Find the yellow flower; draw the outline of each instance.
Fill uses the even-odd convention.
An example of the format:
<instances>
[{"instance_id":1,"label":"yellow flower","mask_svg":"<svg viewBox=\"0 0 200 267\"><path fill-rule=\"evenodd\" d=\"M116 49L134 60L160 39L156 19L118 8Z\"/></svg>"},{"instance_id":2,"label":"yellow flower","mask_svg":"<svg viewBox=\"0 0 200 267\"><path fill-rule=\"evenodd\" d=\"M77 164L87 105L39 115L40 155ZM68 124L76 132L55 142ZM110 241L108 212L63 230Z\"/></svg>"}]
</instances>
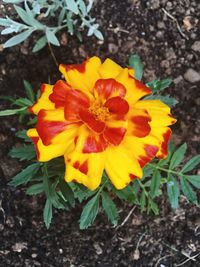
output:
<instances>
[{"instance_id":1,"label":"yellow flower","mask_svg":"<svg viewBox=\"0 0 200 267\"><path fill-rule=\"evenodd\" d=\"M28 130L27 134L34 142L37 153L38 161L45 162L57 157L64 155L66 165L65 180L68 182L75 181L84 185L93 191L99 186L104 168L115 188L121 189L128 185L132 179L137 177L142 178L142 167L155 157L163 158L167 156L167 147L171 132L169 126L177 121L170 115L170 108L159 100L142 100L142 97L151 93L150 89L133 77L133 71L127 68L123 68L108 58L102 63L98 57L92 57L81 64L75 65L60 65L60 70L63 74L66 81L59 80L55 85L43 84L41 88L41 95L37 102L29 109L38 116L38 121L36 127Z\"/></svg>"}]
</instances>

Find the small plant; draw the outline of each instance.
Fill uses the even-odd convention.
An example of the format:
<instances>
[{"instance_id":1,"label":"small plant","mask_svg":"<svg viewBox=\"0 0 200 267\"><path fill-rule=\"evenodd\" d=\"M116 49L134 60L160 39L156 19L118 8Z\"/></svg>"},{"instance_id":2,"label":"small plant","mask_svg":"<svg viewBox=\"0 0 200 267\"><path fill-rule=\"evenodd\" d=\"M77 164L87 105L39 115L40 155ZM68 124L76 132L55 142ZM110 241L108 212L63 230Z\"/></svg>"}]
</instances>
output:
<instances>
[{"instance_id":1,"label":"small plant","mask_svg":"<svg viewBox=\"0 0 200 267\"><path fill-rule=\"evenodd\" d=\"M35 44L32 51L37 52L49 43L59 47L60 43L56 35L59 31L63 30L67 31L71 35L76 35L82 41L82 32L86 27L88 30L87 36L95 35L98 39L103 40L103 34L98 30L99 24L95 22L95 18L90 17L90 12L93 4L93 0L84 1L82 0L58 0L54 1L40 0L33 0L29 1L25 0L4 0L4 2L12 4L20 20L16 21L8 17L4 18L0 18L0 26L6 27L1 31L1 35L16 34L6 41L3 46L6 48L14 46L24 41L33 33L37 31L42 34Z\"/></svg>"},{"instance_id":2,"label":"small plant","mask_svg":"<svg viewBox=\"0 0 200 267\"><path fill-rule=\"evenodd\" d=\"M16 135L24 141L24 146L11 148L10 156L23 161L28 160L32 162L11 180L10 185L17 186L29 183L26 193L30 195L45 194L45 202L43 216L46 227L49 228L53 215L53 208L69 210L78 203L85 203L80 219L80 229L86 229L93 223L101 207L112 224L116 226L119 219L118 211L114 202L116 198L137 206L143 212L159 214L157 199L164 196L165 191L173 210L178 209L180 196L184 195L186 199L194 204L198 203L196 190L200 189L200 176L193 173L200 161L200 155L195 156L185 163L184 157L188 146L184 144L177 148L169 140L171 132L169 126L177 121L171 116L170 109L164 102L173 107L178 102L169 96L160 95L171 84L171 79L153 81L145 85L141 82L143 71L143 66L138 55L132 55L129 59L129 68L123 68L108 58L102 65L99 58L93 57L81 64L75 65L61 65L60 70L64 75L67 82L60 80L54 85L42 84L41 95L36 102L33 91L29 83L25 82L27 97L12 101L16 105L23 102L23 110L19 109L0 111L1 116L16 114L28 115L28 110L37 115L36 128L22 131ZM28 136L32 139L32 143Z\"/></svg>"}]
</instances>

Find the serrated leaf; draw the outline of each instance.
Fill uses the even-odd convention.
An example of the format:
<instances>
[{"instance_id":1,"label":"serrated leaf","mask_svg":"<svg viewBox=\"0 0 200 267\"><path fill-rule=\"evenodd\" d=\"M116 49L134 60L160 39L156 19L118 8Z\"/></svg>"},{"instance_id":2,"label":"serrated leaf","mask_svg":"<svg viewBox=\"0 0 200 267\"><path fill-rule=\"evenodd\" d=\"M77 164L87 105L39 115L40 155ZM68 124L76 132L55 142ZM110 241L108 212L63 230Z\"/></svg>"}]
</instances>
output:
<instances>
[{"instance_id":1,"label":"serrated leaf","mask_svg":"<svg viewBox=\"0 0 200 267\"><path fill-rule=\"evenodd\" d=\"M177 182L174 177L170 174L168 175L167 188L167 192L168 196L171 206L173 209L177 209L179 204L179 200L180 192L179 186Z\"/></svg>"},{"instance_id":2,"label":"serrated leaf","mask_svg":"<svg viewBox=\"0 0 200 267\"><path fill-rule=\"evenodd\" d=\"M186 153L187 148L187 144L185 143L179 147L174 153L172 156L169 166L169 169L173 169L175 168L183 161L185 153Z\"/></svg>"},{"instance_id":3,"label":"serrated leaf","mask_svg":"<svg viewBox=\"0 0 200 267\"><path fill-rule=\"evenodd\" d=\"M57 38L54 32L52 31L48 28L46 30L46 35L48 42L56 46L60 46L59 40Z\"/></svg>"},{"instance_id":4,"label":"serrated leaf","mask_svg":"<svg viewBox=\"0 0 200 267\"><path fill-rule=\"evenodd\" d=\"M28 182L35 176L38 171L40 167L40 163L35 163L31 165L30 165L24 169L22 171L12 178L13 179L9 182L9 186L10 185L15 187L22 184L26 184Z\"/></svg>"},{"instance_id":5,"label":"serrated leaf","mask_svg":"<svg viewBox=\"0 0 200 267\"><path fill-rule=\"evenodd\" d=\"M153 92L160 92L167 88L172 83L172 79L170 78L166 78L168 79L158 80L152 81L146 84L152 91Z\"/></svg>"},{"instance_id":6,"label":"serrated leaf","mask_svg":"<svg viewBox=\"0 0 200 267\"><path fill-rule=\"evenodd\" d=\"M106 213L108 217L108 218L114 226L116 226L118 222L118 211L115 204L112 200L108 195L107 193L103 192L102 193L102 204L103 208Z\"/></svg>"},{"instance_id":7,"label":"serrated leaf","mask_svg":"<svg viewBox=\"0 0 200 267\"><path fill-rule=\"evenodd\" d=\"M8 108L8 110L4 110L0 111L0 116L8 116L17 114L26 110L28 108L26 107L21 107L23 108L9 110Z\"/></svg>"},{"instance_id":8,"label":"serrated leaf","mask_svg":"<svg viewBox=\"0 0 200 267\"><path fill-rule=\"evenodd\" d=\"M150 193L152 197L153 198L157 196L158 195L158 191L160 186L161 180L161 175L159 171L157 170L155 170L152 177L151 182L150 189Z\"/></svg>"},{"instance_id":9,"label":"serrated leaf","mask_svg":"<svg viewBox=\"0 0 200 267\"><path fill-rule=\"evenodd\" d=\"M3 44L3 47L6 48L14 46L22 42L28 38L35 30L36 29L28 29L30 30L23 31L23 32L18 34L11 38Z\"/></svg>"},{"instance_id":10,"label":"serrated leaf","mask_svg":"<svg viewBox=\"0 0 200 267\"><path fill-rule=\"evenodd\" d=\"M200 175L188 175L186 176L185 176L188 181L195 187L199 189L200 189Z\"/></svg>"},{"instance_id":11,"label":"serrated leaf","mask_svg":"<svg viewBox=\"0 0 200 267\"><path fill-rule=\"evenodd\" d=\"M25 160L30 160L34 158L36 158L36 154L35 149L33 145L25 145L18 147L14 147L10 150L9 155L10 156L13 158L16 158L20 160L20 161Z\"/></svg>"},{"instance_id":12,"label":"serrated leaf","mask_svg":"<svg viewBox=\"0 0 200 267\"><path fill-rule=\"evenodd\" d=\"M78 6L76 2L73 0L65 0L67 7L67 9L71 11L77 15L79 12Z\"/></svg>"},{"instance_id":13,"label":"serrated leaf","mask_svg":"<svg viewBox=\"0 0 200 267\"><path fill-rule=\"evenodd\" d=\"M133 68L134 70L134 76L137 80L141 80L142 79L143 71L144 67L139 56L137 55L131 55L129 58L129 66Z\"/></svg>"},{"instance_id":14,"label":"serrated leaf","mask_svg":"<svg viewBox=\"0 0 200 267\"><path fill-rule=\"evenodd\" d=\"M26 92L27 96L31 102L32 103L34 103L35 99L35 96L31 85L27 80L23 80L24 87Z\"/></svg>"},{"instance_id":15,"label":"serrated leaf","mask_svg":"<svg viewBox=\"0 0 200 267\"><path fill-rule=\"evenodd\" d=\"M180 177L181 187L182 191L188 200L192 202L193 203L197 204L197 197L196 193L195 193L190 185L187 181L185 177L181 176L183 177Z\"/></svg>"},{"instance_id":16,"label":"serrated leaf","mask_svg":"<svg viewBox=\"0 0 200 267\"><path fill-rule=\"evenodd\" d=\"M47 42L47 37L46 36L42 36L42 37L38 39L34 46L32 50L33 53L37 52L46 46Z\"/></svg>"},{"instance_id":17,"label":"serrated leaf","mask_svg":"<svg viewBox=\"0 0 200 267\"><path fill-rule=\"evenodd\" d=\"M89 227L94 221L98 213L99 207L99 194L96 194L86 205L83 210L81 215L80 222L80 229L85 229Z\"/></svg>"},{"instance_id":18,"label":"serrated leaf","mask_svg":"<svg viewBox=\"0 0 200 267\"><path fill-rule=\"evenodd\" d=\"M178 102L177 100L169 96L170 95L163 96L156 94L158 95L150 95L145 97L144 99L149 99L153 100L158 99L160 100L166 104L171 107L174 107Z\"/></svg>"},{"instance_id":19,"label":"serrated leaf","mask_svg":"<svg viewBox=\"0 0 200 267\"><path fill-rule=\"evenodd\" d=\"M196 155L196 156L189 160L182 169L181 172L182 173L186 173L192 170L198 165L200 164L200 155Z\"/></svg>"},{"instance_id":20,"label":"serrated leaf","mask_svg":"<svg viewBox=\"0 0 200 267\"><path fill-rule=\"evenodd\" d=\"M69 183L65 182L63 177L62 176L59 180L59 184L58 185L62 194L64 197L69 203L73 208L75 204L75 202L74 194L71 188L68 184Z\"/></svg>"},{"instance_id":21,"label":"serrated leaf","mask_svg":"<svg viewBox=\"0 0 200 267\"><path fill-rule=\"evenodd\" d=\"M44 206L43 215L44 222L45 224L47 229L49 229L51 223L52 217L52 204L50 200L48 199L46 199L45 208Z\"/></svg>"},{"instance_id":22,"label":"serrated leaf","mask_svg":"<svg viewBox=\"0 0 200 267\"><path fill-rule=\"evenodd\" d=\"M27 130L21 130L23 131L18 131L16 134L17 137L20 138L24 139L24 142L32 142L30 138L28 137L26 133L27 133Z\"/></svg>"},{"instance_id":23,"label":"serrated leaf","mask_svg":"<svg viewBox=\"0 0 200 267\"><path fill-rule=\"evenodd\" d=\"M43 183L37 183L39 184L35 184L31 186L26 190L26 194L29 195L35 195L40 194L44 192L44 188Z\"/></svg>"}]
</instances>

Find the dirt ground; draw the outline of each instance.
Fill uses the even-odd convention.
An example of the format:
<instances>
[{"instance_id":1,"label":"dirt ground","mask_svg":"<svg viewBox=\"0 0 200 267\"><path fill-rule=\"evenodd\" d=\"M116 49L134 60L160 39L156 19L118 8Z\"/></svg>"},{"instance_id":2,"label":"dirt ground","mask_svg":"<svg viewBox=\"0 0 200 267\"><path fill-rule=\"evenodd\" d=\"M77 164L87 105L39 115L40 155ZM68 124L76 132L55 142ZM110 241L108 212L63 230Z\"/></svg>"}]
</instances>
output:
<instances>
[{"instance_id":1,"label":"dirt ground","mask_svg":"<svg viewBox=\"0 0 200 267\"><path fill-rule=\"evenodd\" d=\"M171 211L165 197L160 202L161 212L159 216L140 214L136 208L123 227L113 228L108 222L104 214L99 214L93 226L85 231L80 231L78 227L78 221L81 211L81 206L75 207L71 212L55 211L51 228L47 231L44 226L42 219L42 211L45 200L41 197L28 197L25 193L25 188L14 189L8 186L6 182L22 167L19 163L7 156L9 149L20 140L15 139L15 132L23 128L15 117L10 118L1 118L0 131L0 266L12 266L29 267L33 266L100 267L145 267L200 266L200 209L187 203L183 197L181 201L181 206L175 213ZM162 0L98 0L95 5L93 12L101 26L101 30L105 38L104 43L93 38L84 37L83 43L79 43L76 38L68 37L60 48L53 47L53 51L59 63L77 63L83 61L87 56L98 55L103 59L110 57L125 66L131 53L138 53L145 64L144 82L149 81L155 78L161 78L172 77L174 82L168 92L180 102L173 111L173 115L178 118L178 122L175 126L173 138L176 144L187 142L188 146L188 158L200 152L199 134L200 130L200 89L200 2L196 0L176 0L172 1ZM31 38L22 45L0 51L0 95L14 95L23 96L23 79L29 80L35 87L44 82L54 82L61 77L47 47L35 55L30 52L35 38ZM120 215L120 224L125 219L132 207L126 204L119 203ZM0 15L4 16L7 12L5 6L1 4ZM0 109L8 107L7 103L0 101ZM60 35L61 40L66 36Z\"/></svg>"}]
</instances>

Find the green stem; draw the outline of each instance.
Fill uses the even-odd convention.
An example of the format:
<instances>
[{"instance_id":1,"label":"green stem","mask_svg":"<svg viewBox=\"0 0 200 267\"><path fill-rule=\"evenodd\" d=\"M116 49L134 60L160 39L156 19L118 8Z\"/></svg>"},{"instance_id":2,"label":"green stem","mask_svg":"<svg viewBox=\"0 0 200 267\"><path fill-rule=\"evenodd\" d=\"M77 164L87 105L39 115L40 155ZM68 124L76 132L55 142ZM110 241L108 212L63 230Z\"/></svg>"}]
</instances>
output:
<instances>
[{"instance_id":1,"label":"green stem","mask_svg":"<svg viewBox=\"0 0 200 267\"><path fill-rule=\"evenodd\" d=\"M159 166L154 164L148 163L148 165L152 166L154 168L165 172L174 174L179 176L183 176L185 175L180 172L174 171L169 169L163 168Z\"/></svg>"},{"instance_id":2,"label":"green stem","mask_svg":"<svg viewBox=\"0 0 200 267\"><path fill-rule=\"evenodd\" d=\"M42 169L44 180L43 178L44 187L47 199L50 195L49 184L48 176L49 178L48 173L47 165L45 162L42 167Z\"/></svg>"}]
</instances>

